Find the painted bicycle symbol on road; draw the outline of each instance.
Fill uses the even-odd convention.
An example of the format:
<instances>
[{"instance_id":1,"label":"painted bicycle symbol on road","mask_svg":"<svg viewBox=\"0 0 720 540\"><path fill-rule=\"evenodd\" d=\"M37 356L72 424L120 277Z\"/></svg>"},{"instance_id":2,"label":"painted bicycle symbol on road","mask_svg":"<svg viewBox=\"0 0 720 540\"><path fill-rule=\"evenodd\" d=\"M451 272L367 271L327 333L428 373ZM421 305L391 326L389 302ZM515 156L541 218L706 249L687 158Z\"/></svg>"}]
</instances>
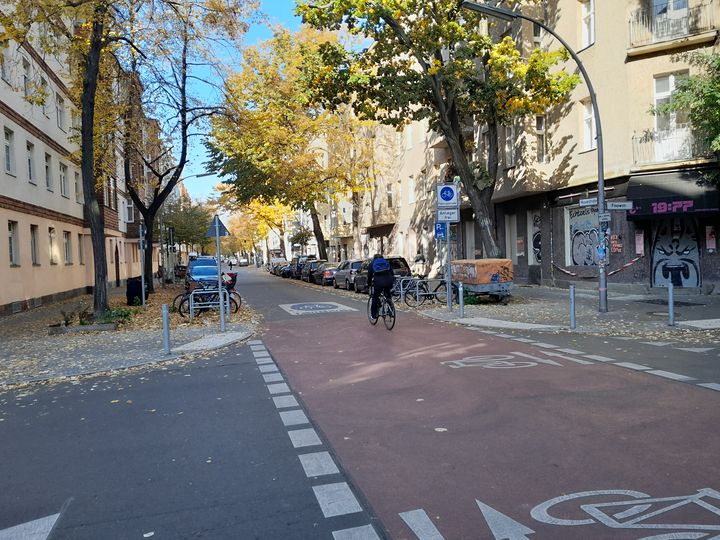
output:
<instances>
[{"instance_id":1,"label":"painted bicycle symbol on road","mask_svg":"<svg viewBox=\"0 0 720 540\"><path fill-rule=\"evenodd\" d=\"M720 492L710 488L702 488L688 495L654 498L645 493L631 490L603 490L579 492L553 498L534 507L529 514L535 521L554 526L580 526L600 524L612 529L638 530L657 531L649 536L643 536L637 540L720 540ZM475 500L495 538L525 540L537 532L480 501ZM587 516L580 519L561 518L556 515L567 515L578 508ZM693 516L683 523L682 515ZM583 499L588 499L586 503L577 504ZM696 519L704 523L693 523ZM700 513L705 517L699 518Z\"/></svg>"},{"instance_id":2,"label":"painted bicycle symbol on road","mask_svg":"<svg viewBox=\"0 0 720 540\"><path fill-rule=\"evenodd\" d=\"M496 354L494 355L482 355L466 357L460 360L445 361L440 363L454 369L468 367L477 367L489 369L511 369L531 367L538 365L537 362L517 359L515 355L505 354Z\"/></svg>"}]
</instances>

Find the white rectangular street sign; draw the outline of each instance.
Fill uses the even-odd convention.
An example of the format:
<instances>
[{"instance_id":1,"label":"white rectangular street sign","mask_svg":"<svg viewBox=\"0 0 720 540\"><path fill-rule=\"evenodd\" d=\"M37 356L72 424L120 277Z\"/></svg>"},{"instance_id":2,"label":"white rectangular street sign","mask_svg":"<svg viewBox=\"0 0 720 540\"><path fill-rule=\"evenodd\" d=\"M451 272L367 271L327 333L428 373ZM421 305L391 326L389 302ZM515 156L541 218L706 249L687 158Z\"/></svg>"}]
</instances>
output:
<instances>
[{"instance_id":1,"label":"white rectangular street sign","mask_svg":"<svg viewBox=\"0 0 720 540\"><path fill-rule=\"evenodd\" d=\"M582 207L589 206L593 206L598 204L598 198L596 197L591 197L593 198L580 199L578 204Z\"/></svg>"},{"instance_id":2,"label":"white rectangular street sign","mask_svg":"<svg viewBox=\"0 0 720 540\"><path fill-rule=\"evenodd\" d=\"M633 201L609 201L606 205L607 210L633 210Z\"/></svg>"},{"instance_id":3,"label":"white rectangular street sign","mask_svg":"<svg viewBox=\"0 0 720 540\"><path fill-rule=\"evenodd\" d=\"M610 222L611 220L611 215L608 211L603 213L599 213L598 215L598 219L600 223L606 222Z\"/></svg>"},{"instance_id":4,"label":"white rectangular street sign","mask_svg":"<svg viewBox=\"0 0 720 540\"><path fill-rule=\"evenodd\" d=\"M436 204L437 208L457 208L459 205L459 191L457 186L453 184L439 184L437 187L437 202Z\"/></svg>"},{"instance_id":5,"label":"white rectangular street sign","mask_svg":"<svg viewBox=\"0 0 720 540\"><path fill-rule=\"evenodd\" d=\"M460 213L458 208L448 208L450 209L439 208L437 211L437 222L447 222L456 223L460 221Z\"/></svg>"}]
</instances>

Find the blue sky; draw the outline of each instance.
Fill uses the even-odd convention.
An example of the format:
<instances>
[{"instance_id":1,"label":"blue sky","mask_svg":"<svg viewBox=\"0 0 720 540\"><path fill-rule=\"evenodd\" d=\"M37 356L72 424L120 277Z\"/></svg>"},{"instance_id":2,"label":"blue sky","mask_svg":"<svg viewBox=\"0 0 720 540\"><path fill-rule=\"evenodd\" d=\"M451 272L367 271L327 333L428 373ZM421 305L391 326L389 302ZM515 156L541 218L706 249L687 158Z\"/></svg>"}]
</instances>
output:
<instances>
[{"instance_id":1,"label":"blue sky","mask_svg":"<svg viewBox=\"0 0 720 540\"><path fill-rule=\"evenodd\" d=\"M298 30L300 26L300 19L294 15L295 0L261 0L261 9L267 16L271 25L281 25L294 31ZM184 170L184 178L204 172L205 150L200 137L190 137L190 144L189 161ZM213 176L198 178L189 178L183 182L192 199L206 199L213 193L213 186L219 182L218 178ZM245 40L249 46L271 38L271 29L264 25L253 25L250 29Z\"/></svg>"}]
</instances>

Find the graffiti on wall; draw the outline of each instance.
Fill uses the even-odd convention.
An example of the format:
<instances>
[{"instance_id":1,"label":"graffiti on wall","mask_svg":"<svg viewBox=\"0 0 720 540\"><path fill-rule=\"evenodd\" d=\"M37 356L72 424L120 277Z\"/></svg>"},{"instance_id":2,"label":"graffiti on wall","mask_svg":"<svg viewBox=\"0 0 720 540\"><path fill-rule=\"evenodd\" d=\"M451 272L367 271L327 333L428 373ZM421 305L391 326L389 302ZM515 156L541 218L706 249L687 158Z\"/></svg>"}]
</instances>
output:
<instances>
[{"instance_id":1,"label":"graffiti on wall","mask_svg":"<svg viewBox=\"0 0 720 540\"><path fill-rule=\"evenodd\" d=\"M529 264L539 264L542 262L541 253L541 216L540 211L530 211L531 221L531 244L528 250L532 252L532 257Z\"/></svg>"},{"instance_id":2,"label":"graffiti on wall","mask_svg":"<svg viewBox=\"0 0 720 540\"><path fill-rule=\"evenodd\" d=\"M598 265L599 261L598 245L599 233L599 226L597 208L591 207L583 207L579 208L573 208L568 210L568 221L570 245L570 257L568 264L579 266L593 266Z\"/></svg>"},{"instance_id":3,"label":"graffiti on wall","mask_svg":"<svg viewBox=\"0 0 720 540\"><path fill-rule=\"evenodd\" d=\"M652 251L652 285L656 287L667 287L670 282L675 287L700 287L700 269L698 236L696 223L692 219L680 218L668 218L660 221L656 230Z\"/></svg>"}]
</instances>

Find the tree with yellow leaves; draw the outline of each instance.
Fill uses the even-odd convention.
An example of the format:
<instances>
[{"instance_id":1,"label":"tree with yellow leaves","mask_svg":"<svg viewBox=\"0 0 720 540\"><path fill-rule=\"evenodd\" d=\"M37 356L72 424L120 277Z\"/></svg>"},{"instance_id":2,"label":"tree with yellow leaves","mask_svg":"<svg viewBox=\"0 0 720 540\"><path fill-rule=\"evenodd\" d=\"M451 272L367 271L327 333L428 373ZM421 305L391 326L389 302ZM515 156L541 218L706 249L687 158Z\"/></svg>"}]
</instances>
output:
<instances>
[{"instance_id":1,"label":"tree with yellow leaves","mask_svg":"<svg viewBox=\"0 0 720 540\"><path fill-rule=\"evenodd\" d=\"M497 177L498 125L510 126L514 119L533 113L543 114L550 106L564 101L580 79L554 67L565 58L564 52L548 53L537 49L523 59L510 37L495 45L481 30L481 17L476 13L462 9L462 2L454 0L330 0L320 3L309 0L299 0L297 10L304 22L317 29L338 31L344 28L371 44L363 49L342 46L339 42L323 42L315 55L307 58L304 67L304 88L314 99L331 108L350 104L360 118L376 120L387 125L402 126L408 122L428 119L431 128L444 136L452 158L452 172L459 176L472 205L479 227L484 256L495 257L500 253L496 239L490 201ZM467 159L473 144L462 131L474 122L488 124L490 131L490 158L486 172Z\"/></svg>"}]
</instances>

